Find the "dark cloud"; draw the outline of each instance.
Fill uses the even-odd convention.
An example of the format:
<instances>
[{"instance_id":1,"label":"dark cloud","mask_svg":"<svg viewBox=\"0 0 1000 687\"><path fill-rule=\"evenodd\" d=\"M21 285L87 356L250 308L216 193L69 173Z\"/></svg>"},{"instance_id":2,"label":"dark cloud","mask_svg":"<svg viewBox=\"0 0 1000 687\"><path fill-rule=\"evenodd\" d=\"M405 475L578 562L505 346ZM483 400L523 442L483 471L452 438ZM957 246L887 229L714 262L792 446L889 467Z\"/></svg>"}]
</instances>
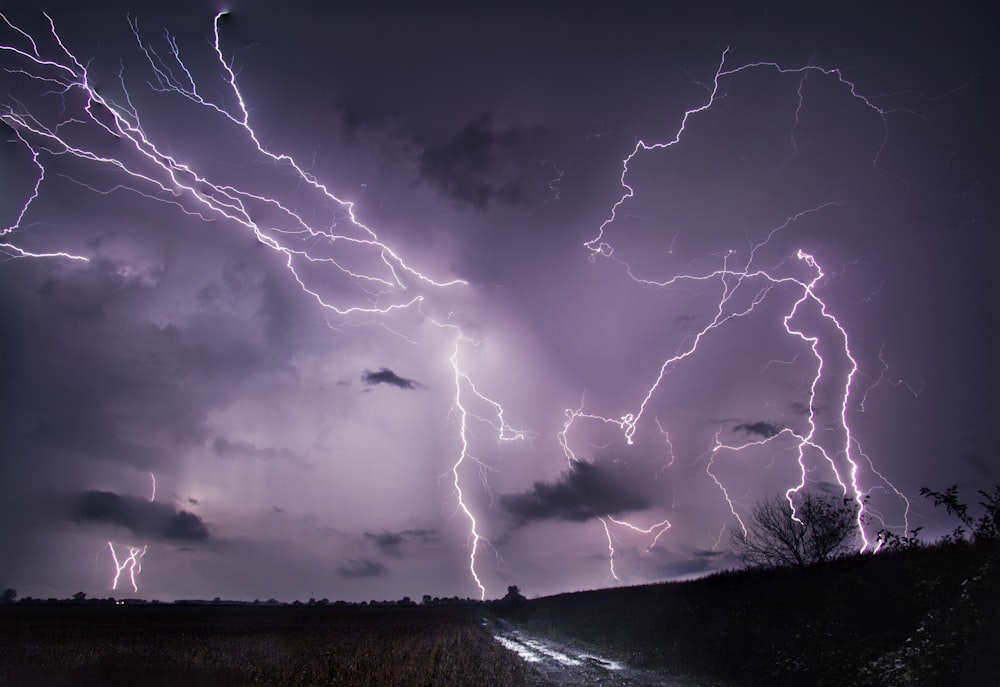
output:
<instances>
[{"instance_id":1,"label":"dark cloud","mask_svg":"<svg viewBox=\"0 0 1000 687\"><path fill-rule=\"evenodd\" d=\"M738 432L742 431L748 436L754 435L762 437L766 439L776 436L785 429L779 425L766 421L760 421L752 423L744 423L736 425L732 430Z\"/></svg>"},{"instance_id":2,"label":"dark cloud","mask_svg":"<svg viewBox=\"0 0 1000 687\"><path fill-rule=\"evenodd\" d=\"M402 558L402 545L408 541L428 542L437 537L433 529L409 529L395 532L385 531L364 533L365 538L372 542L383 554L398 558Z\"/></svg>"},{"instance_id":3,"label":"dark cloud","mask_svg":"<svg viewBox=\"0 0 1000 687\"><path fill-rule=\"evenodd\" d=\"M465 126L449 141L441 145L427 148L420 157L421 173L424 178L437 186L443 195L457 202L469 205L478 210L485 210L494 202L511 204L525 201L524 174L529 158L534 159L533 166L539 166L540 157L537 147L543 133L541 129L501 125L489 114L483 114Z\"/></svg>"},{"instance_id":4,"label":"dark cloud","mask_svg":"<svg viewBox=\"0 0 1000 687\"><path fill-rule=\"evenodd\" d=\"M577 461L558 481L551 483L538 481L526 492L501 496L500 504L519 526L532 521L551 519L560 519L580 522L596 517L643 509L650 505L648 499L623 485L612 475L597 465L583 461Z\"/></svg>"},{"instance_id":5,"label":"dark cloud","mask_svg":"<svg viewBox=\"0 0 1000 687\"><path fill-rule=\"evenodd\" d=\"M196 515L164 503L152 502L141 498L104 491L90 490L81 494L74 499L71 516L76 522L104 523L128 528L135 536L145 539L172 540L202 542L208 540L209 532L204 522Z\"/></svg>"},{"instance_id":6,"label":"dark cloud","mask_svg":"<svg viewBox=\"0 0 1000 687\"><path fill-rule=\"evenodd\" d=\"M370 559L362 559L360 560L349 560L347 563L336 568L336 574L340 577L350 579L358 578L377 577L383 576L387 573L387 569L384 564L376 560Z\"/></svg>"},{"instance_id":7,"label":"dark cloud","mask_svg":"<svg viewBox=\"0 0 1000 687\"><path fill-rule=\"evenodd\" d=\"M85 269L67 268L46 275L35 262L6 267L0 274L0 322L17 334L3 338L0 374L17 393L0 390L0 401L12 411L0 423L5 435L16 440L39 461L48 460L84 469L88 460L126 464L142 470L158 470L173 462L181 449L202 446L210 439L205 424L207 411L226 403L235 389L260 370L281 363L282 348L264 346L253 330L261 325L237 318L225 310L195 309L166 322L155 316L164 293L177 293L150 283L145 268L118 265L108 260L96 260ZM246 297L251 307L259 297L256 291ZM65 470L52 470L49 475L64 475ZM0 467L16 468L13 462Z\"/></svg>"},{"instance_id":8,"label":"dark cloud","mask_svg":"<svg viewBox=\"0 0 1000 687\"><path fill-rule=\"evenodd\" d=\"M366 384L370 386L381 384L388 384L401 389L407 389L411 390L415 389L424 388L424 385L414 380L402 377L398 375L388 368L383 367L376 371L365 370L362 375L361 380Z\"/></svg>"}]
</instances>

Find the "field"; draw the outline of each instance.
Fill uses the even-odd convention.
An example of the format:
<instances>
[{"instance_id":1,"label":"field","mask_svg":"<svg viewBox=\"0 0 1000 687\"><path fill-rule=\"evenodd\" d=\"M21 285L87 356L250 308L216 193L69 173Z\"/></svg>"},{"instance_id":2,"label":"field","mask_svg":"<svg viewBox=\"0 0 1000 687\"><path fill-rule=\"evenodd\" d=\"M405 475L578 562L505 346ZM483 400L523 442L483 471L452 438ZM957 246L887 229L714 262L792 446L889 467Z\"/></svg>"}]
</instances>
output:
<instances>
[{"instance_id":1,"label":"field","mask_svg":"<svg viewBox=\"0 0 1000 687\"><path fill-rule=\"evenodd\" d=\"M845 558L805 571L786 569L727 572L692 581L564 594L507 605L401 606L112 605L24 603L0 605L0 685L41 686L142 685L146 687L221 685L448 685L560 687L576 686L779 685L894 687L1000 687L1000 543L961 543Z\"/></svg>"},{"instance_id":2,"label":"field","mask_svg":"<svg viewBox=\"0 0 1000 687\"><path fill-rule=\"evenodd\" d=\"M384 608L211 606L97 606L65 604L0 606L0 684L16 686L95 686L194 687L222 685L372 685L477 685L516 686L534 684L532 674L518 657L495 641L479 608L388 607Z\"/></svg>"}]
</instances>

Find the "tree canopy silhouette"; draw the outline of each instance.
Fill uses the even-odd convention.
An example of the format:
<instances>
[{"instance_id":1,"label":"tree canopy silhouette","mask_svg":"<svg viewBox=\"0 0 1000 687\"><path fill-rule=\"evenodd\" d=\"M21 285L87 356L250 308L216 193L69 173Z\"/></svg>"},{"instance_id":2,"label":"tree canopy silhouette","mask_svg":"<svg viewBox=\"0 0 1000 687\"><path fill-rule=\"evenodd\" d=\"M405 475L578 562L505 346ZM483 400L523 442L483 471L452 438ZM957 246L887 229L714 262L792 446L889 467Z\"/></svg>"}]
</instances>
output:
<instances>
[{"instance_id":1,"label":"tree canopy silhouette","mask_svg":"<svg viewBox=\"0 0 1000 687\"><path fill-rule=\"evenodd\" d=\"M749 567L795 567L802 569L849 553L857 531L858 504L850 499L806 492L796 497L794 513L788 500L783 496L776 496L762 500L755 504L745 524L747 528L737 527L730 530L730 541L736 554Z\"/></svg>"}]
</instances>

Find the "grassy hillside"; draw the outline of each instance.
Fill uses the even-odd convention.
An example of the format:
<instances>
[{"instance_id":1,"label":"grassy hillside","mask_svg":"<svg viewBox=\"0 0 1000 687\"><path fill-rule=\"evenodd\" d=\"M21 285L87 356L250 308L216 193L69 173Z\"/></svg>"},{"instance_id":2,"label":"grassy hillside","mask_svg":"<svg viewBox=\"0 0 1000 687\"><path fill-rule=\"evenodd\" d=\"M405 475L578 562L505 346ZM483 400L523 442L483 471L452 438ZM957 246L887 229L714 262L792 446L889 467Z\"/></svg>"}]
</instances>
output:
<instances>
[{"instance_id":1,"label":"grassy hillside","mask_svg":"<svg viewBox=\"0 0 1000 687\"><path fill-rule=\"evenodd\" d=\"M723 572L700 580L566 594L533 600L502 613L540 633L583 640L640 666L702 675L739 685L961 685L971 687L1000 686L1000 544L961 543L845 558L801 572L790 569Z\"/></svg>"}]
</instances>

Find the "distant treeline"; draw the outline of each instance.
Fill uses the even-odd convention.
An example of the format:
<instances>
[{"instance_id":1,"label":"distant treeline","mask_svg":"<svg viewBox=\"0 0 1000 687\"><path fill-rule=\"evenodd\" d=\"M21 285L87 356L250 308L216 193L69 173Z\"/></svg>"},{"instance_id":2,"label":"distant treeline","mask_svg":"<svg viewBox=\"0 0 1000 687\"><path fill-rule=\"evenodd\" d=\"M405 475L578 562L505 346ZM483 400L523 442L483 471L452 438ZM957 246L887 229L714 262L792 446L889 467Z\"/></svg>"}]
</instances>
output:
<instances>
[{"instance_id":1,"label":"distant treeline","mask_svg":"<svg viewBox=\"0 0 1000 687\"><path fill-rule=\"evenodd\" d=\"M24 597L17 600L14 590L8 590L3 603L22 605L67 605L109 606L120 605L134 606L155 605L203 606L265 606L279 607L318 606L351 607L404 607L421 605L426 606L472 606L492 603L469 598L451 597L436 598L425 595L420 605L407 596L397 600L375 600L354 602L341 600L317 599L312 598L305 602L298 600L287 602L270 599L264 601L257 599L252 601L215 598L210 600L202 599L180 599L168 602L153 599L129 598L117 599L113 597L101 598L88 598L80 592L70 598L42 598Z\"/></svg>"}]
</instances>

